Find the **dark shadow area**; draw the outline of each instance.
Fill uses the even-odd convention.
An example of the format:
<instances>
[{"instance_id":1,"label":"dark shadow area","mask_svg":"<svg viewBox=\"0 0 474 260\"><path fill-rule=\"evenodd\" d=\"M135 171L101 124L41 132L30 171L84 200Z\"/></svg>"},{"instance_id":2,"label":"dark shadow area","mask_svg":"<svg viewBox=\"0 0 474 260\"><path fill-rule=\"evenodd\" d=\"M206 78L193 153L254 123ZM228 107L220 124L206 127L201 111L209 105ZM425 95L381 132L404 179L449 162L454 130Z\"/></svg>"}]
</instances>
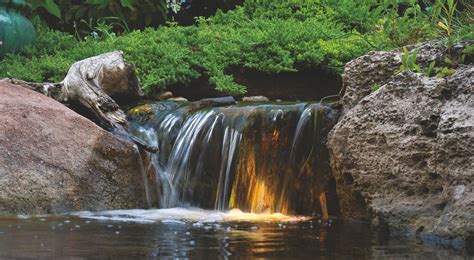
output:
<instances>
[{"instance_id":1,"label":"dark shadow area","mask_svg":"<svg viewBox=\"0 0 474 260\"><path fill-rule=\"evenodd\" d=\"M266 96L271 100L275 100L279 99L287 101L310 101L319 100L324 97L332 95L337 95L341 89L342 84L340 75L330 74L321 70L313 69L296 72L287 72L276 74L269 74L253 70L243 69L239 70L231 70L236 82L247 87L247 92L244 96ZM211 97L218 97L227 96L228 94L222 92L216 91L214 86L210 85L207 77L202 77L188 84L177 84L169 86L167 89L173 92L174 96L181 96L193 101ZM242 95L236 97L242 97Z\"/></svg>"}]
</instances>

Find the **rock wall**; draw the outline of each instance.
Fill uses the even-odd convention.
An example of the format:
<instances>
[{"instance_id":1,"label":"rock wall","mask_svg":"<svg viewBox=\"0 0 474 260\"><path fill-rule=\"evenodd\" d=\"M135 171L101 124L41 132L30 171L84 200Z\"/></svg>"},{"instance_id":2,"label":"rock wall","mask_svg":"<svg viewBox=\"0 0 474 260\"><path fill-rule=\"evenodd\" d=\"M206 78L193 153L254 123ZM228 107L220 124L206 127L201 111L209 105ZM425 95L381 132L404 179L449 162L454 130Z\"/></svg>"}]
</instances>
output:
<instances>
[{"instance_id":1,"label":"rock wall","mask_svg":"<svg viewBox=\"0 0 474 260\"><path fill-rule=\"evenodd\" d=\"M80 210L99 210L129 208L142 208L147 206L143 181L144 181L140 158L134 144L121 140L54 100L38 93L0 80L0 214L32 214L61 213Z\"/></svg>"},{"instance_id":2,"label":"rock wall","mask_svg":"<svg viewBox=\"0 0 474 260\"><path fill-rule=\"evenodd\" d=\"M343 217L369 221L376 225L387 226L396 231L423 236L434 235L453 241L460 240L472 241L474 234L474 76L474 68L472 64L460 66L452 76L445 78L427 77L411 72L405 72L394 76L394 72L399 66L400 49L390 52L374 52L353 61L347 65L344 79L345 93L342 99L344 114L329 136L328 144L331 156L331 164L337 183L337 189ZM427 45L418 46L420 61L427 63L431 60L439 60L446 50L429 42ZM377 91L370 93L370 85L379 82L384 85ZM464 43L452 49L459 53L460 48Z\"/></svg>"}]
</instances>

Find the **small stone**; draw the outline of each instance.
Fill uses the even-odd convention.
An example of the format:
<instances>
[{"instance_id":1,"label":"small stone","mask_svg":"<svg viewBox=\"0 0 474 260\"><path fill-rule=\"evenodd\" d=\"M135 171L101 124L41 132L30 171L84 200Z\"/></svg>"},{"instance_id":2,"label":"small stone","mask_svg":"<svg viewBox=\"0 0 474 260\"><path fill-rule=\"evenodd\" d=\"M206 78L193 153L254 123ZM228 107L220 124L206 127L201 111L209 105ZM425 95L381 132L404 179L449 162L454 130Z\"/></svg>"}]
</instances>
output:
<instances>
[{"instance_id":1,"label":"small stone","mask_svg":"<svg viewBox=\"0 0 474 260\"><path fill-rule=\"evenodd\" d=\"M166 99L170 101L186 102L189 100L183 97L174 97L172 98Z\"/></svg>"},{"instance_id":2,"label":"small stone","mask_svg":"<svg viewBox=\"0 0 474 260\"><path fill-rule=\"evenodd\" d=\"M166 100L170 99L174 97L173 93L169 91L165 91L160 93L156 96L161 100Z\"/></svg>"},{"instance_id":3,"label":"small stone","mask_svg":"<svg viewBox=\"0 0 474 260\"><path fill-rule=\"evenodd\" d=\"M245 102L268 102L269 100L270 99L264 96L250 96L248 97L243 97L242 101L243 100Z\"/></svg>"}]
</instances>

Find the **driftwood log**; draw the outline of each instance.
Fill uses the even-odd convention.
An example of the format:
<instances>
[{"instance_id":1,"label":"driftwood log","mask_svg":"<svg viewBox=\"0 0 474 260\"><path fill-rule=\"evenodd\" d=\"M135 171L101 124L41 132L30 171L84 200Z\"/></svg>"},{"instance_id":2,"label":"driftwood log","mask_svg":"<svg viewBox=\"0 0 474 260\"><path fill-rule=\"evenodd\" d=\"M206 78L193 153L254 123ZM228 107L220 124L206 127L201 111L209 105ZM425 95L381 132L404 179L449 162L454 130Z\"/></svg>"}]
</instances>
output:
<instances>
[{"instance_id":1,"label":"driftwood log","mask_svg":"<svg viewBox=\"0 0 474 260\"><path fill-rule=\"evenodd\" d=\"M125 136L137 143L145 149L151 151L156 151L154 147L149 147L141 141L128 134L128 124L125 114L117 102L126 102L144 96L133 66L125 61L123 57L123 53L119 51L114 51L82 60L77 62L72 65L63 81L59 83L36 83L13 79L8 79L14 84L39 92L52 98L62 103L70 104L75 108L82 110L92 117L91 119L107 130L117 133L121 136Z\"/></svg>"},{"instance_id":2,"label":"driftwood log","mask_svg":"<svg viewBox=\"0 0 474 260\"><path fill-rule=\"evenodd\" d=\"M122 53L118 51L114 51L76 62L72 65L63 81L59 83L34 83L13 79L9 79L13 83L25 87L44 94L60 102L80 105L94 116L93 120L106 129L112 131L112 130L125 131L128 125L125 114L116 102L112 97L117 97L117 100L122 100L128 96L131 98L143 96L143 93L140 88L138 79L132 65L125 62Z\"/></svg>"}]
</instances>

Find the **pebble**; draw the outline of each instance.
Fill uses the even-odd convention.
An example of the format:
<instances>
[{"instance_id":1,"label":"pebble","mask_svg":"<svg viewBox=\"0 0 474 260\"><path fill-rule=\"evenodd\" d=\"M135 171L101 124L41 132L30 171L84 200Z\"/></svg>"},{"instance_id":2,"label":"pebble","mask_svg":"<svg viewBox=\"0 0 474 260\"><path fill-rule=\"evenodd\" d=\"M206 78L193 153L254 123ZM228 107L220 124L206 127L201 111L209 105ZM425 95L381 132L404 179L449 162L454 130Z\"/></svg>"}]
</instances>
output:
<instances>
[{"instance_id":1,"label":"pebble","mask_svg":"<svg viewBox=\"0 0 474 260\"><path fill-rule=\"evenodd\" d=\"M195 223L191 226L196 227L201 227L204 225L202 223L198 222L196 223Z\"/></svg>"}]
</instances>

